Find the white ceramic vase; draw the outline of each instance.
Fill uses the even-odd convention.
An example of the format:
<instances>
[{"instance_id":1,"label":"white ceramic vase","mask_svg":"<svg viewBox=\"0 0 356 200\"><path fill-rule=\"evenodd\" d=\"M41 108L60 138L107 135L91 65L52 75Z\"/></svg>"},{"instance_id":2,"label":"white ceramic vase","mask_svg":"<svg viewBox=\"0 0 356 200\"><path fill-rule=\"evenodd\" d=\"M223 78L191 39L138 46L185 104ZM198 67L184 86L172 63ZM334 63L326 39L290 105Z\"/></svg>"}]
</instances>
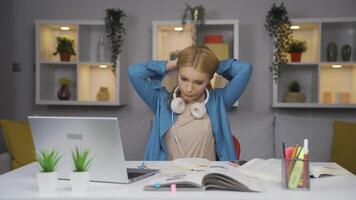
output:
<instances>
[{"instance_id":1,"label":"white ceramic vase","mask_svg":"<svg viewBox=\"0 0 356 200\"><path fill-rule=\"evenodd\" d=\"M82 172L71 172L70 176L71 182L71 187L73 192L79 193L87 191L89 184L89 179L90 173L89 171L86 171Z\"/></svg>"},{"instance_id":2,"label":"white ceramic vase","mask_svg":"<svg viewBox=\"0 0 356 200\"><path fill-rule=\"evenodd\" d=\"M41 193L54 193L56 190L57 174L57 172L38 172L37 175L37 179L39 191Z\"/></svg>"}]
</instances>

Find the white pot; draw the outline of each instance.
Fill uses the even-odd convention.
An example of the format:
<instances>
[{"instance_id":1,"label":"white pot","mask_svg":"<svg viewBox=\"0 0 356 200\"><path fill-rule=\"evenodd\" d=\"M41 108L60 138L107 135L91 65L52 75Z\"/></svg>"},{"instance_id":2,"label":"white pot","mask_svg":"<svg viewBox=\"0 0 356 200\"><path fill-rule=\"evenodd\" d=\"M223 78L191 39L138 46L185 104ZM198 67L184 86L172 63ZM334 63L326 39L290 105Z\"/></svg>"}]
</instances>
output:
<instances>
[{"instance_id":1,"label":"white pot","mask_svg":"<svg viewBox=\"0 0 356 200\"><path fill-rule=\"evenodd\" d=\"M37 179L39 191L41 193L53 193L56 191L57 173L58 172L38 172L37 175Z\"/></svg>"},{"instance_id":2,"label":"white pot","mask_svg":"<svg viewBox=\"0 0 356 200\"><path fill-rule=\"evenodd\" d=\"M71 182L71 187L73 192L83 192L87 191L89 184L89 175L90 175L89 171L84 171L86 172L71 172L70 176Z\"/></svg>"}]
</instances>

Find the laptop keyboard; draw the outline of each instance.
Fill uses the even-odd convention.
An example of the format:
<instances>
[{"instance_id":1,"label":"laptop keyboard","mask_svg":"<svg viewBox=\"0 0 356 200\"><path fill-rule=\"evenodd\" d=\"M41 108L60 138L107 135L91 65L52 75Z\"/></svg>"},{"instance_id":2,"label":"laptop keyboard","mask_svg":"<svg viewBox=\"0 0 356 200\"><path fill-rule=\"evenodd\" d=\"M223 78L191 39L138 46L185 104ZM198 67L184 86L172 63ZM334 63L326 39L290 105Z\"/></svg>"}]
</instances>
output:
<instances>
[{"instance_id":1,"label":"laptop keyboard","mask_svg":"<svg viewBox=\"0 0 356 200\"><path fill-rule=\"evenodd\" d=\"M143 175L147 173L139 172L128 172L128 178L130 179L138 177Z\"/></svg>"}]
</instances>

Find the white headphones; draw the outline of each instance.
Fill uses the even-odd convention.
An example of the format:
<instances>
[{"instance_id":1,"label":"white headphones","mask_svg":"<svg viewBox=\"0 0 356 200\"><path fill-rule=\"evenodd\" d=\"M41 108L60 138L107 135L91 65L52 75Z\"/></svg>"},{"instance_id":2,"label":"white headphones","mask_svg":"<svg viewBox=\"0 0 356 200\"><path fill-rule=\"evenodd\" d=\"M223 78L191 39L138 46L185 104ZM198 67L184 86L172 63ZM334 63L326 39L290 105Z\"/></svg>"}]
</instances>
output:
<instances>
[{"instance_id":1,"label":"white headphones","mask_svg":"<svg viewBox=\"0 0 356 200\"><path fill-rule=\"evenodd\" d=\"M209 91L206 87L205 91L206 93L206 98L203 103L197 102L192 105L190 109L191 113L195 118L199 119L203 118L206 113L206 108L205 106L209 99ZM179 87L177 86L174 91L173 94L173 99L171 102L171 110L175 113L179 114L183 113L185 107L185 103L183 99L181 97L177 97L177 94Z\"/></svg>"}]
</instances>

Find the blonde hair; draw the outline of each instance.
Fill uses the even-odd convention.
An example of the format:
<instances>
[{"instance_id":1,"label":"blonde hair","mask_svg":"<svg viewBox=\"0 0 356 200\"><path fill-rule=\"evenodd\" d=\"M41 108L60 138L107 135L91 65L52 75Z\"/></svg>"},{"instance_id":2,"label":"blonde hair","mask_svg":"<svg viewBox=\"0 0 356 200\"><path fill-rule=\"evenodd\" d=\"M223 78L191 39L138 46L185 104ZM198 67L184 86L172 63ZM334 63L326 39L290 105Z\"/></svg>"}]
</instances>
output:
<instances>
[{"instance_id":1,"label":"blonde hair","mask_svg":"<svg viewBox=\"0 0 356 200\"><path fill-rule=\"evenodd\" d=\"M206 73L209 74L210 80L214 75L218 68L219 61L218 59L215 55L208 47L204 46L194 46L194 45L186 48L180 51L178 55L177 65L178 69L184 67L192 67L202 73Z\"/></svg>"},{"instance_id":2,"label":"blonde hair","mask_svg":"<svg viewBox=\"0 0 356 200\"><path fill-rule=\"evenodd\" d=\"M209 79L213 79L214 75L218 68L219 60L216 56L208 47L204 46L197 46L193 45L188 47L187 47L179 52L177 59L177 63L178 71L180 68L187 67L192 67L202 73L206 73L209 75ZM170 103L173 98L173 94L174 90L172 90L168 96L168 100ZM212 87L210 83L210 81L207 87L209 89L213 88Z\"/></svg>"}]
</instances>

